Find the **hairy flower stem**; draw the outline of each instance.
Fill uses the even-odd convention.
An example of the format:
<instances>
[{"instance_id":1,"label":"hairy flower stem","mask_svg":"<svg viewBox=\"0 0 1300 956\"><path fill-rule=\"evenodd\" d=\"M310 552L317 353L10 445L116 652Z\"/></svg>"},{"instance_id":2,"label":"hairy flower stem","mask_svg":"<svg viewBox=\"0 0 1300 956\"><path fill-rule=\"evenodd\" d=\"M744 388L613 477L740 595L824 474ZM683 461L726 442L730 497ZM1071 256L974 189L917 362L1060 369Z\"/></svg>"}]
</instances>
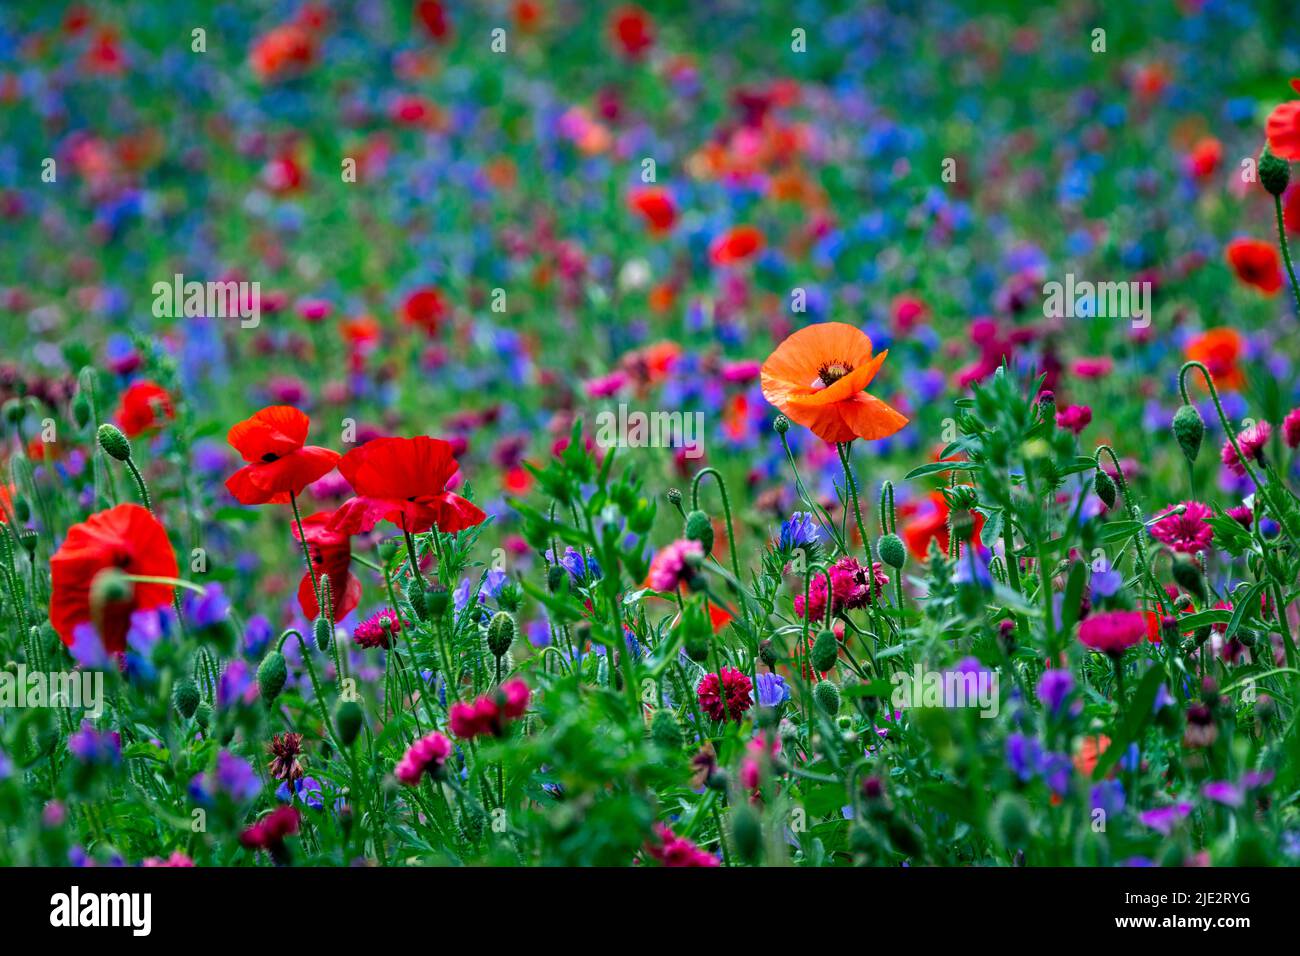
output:
<instances>
[{"instance_id":1,"label":"hairy flower stem","mask_svg":"<svg viewBox=\"0 0 1300 956\"><path fill-rule=\"evenodd\" d=\"M295 629L289 629L283 632L277 643L277 651L282 651L285 644L290 636L296 637L298 641L313 690L313 695L317 703L324 726L324 730L339 753L346 753L346 749L341 744L335 735L331 720L325 706L324 700L311 657L310 642L306 640L300 632Z\"/></svg>"},{"instance_id":2,"label":"hairy flower stem","mask_svg":"<svg viewBox=\"0 0 1300 956\"><path fill-rule=\"evenodd\" d=\"M736 549L733 524L728 492L723 478L716 468L706 467L696 474L692 486L692 508L699 511L699 494L701 481L707 476L712 476L718 485L723 506L728 538L729 554L735 579L738 583L742 580L739 562L739 557Z\"/></svg>"},{"instance_id":3,"label":"hairy flower stem","mask_svg":"<svg viewBox=\"0 0 1300 956\"><path fill-rule=\"evenodd\" d=\"M1135 555L1140 575L1146 579L1162 615L1169 615L1164 599L1164 593L1152 573L1145 546L1145 537L1147 530L1144 524L1135 537ZM1133 500L1129 485L1114 450L1108 445L1099 445L1095 457L1097 468L1101 468L1100 458L1104 452L1114 464L1116 479L1129 520L1141 521L1140 514Z\"/></svg>"},{"instance_id":4,"label":"hairy flower stem","mask_svg":"<svg viewBox=\"0 0 1300 956\"><path fill-rule=\"evenodd\" d=\"M1300 314L1300 285L1297 281L1285 229L1282 203L1280 194L1274 197L1277 232L1280 246L1284 261L1290 280L1290 287L1297 306L1297 313Z\"/></svg>"},{"instance_id":5,"label":"hairy flower stem","mask_svg":"<svg viewBox=\"0 0 1300 956\"><path fill-rule=\"evenodd\" d=\"M1270 490L1258 477L1249 460L1242 452L1232 423L1228 420L1212 376L1207 367L1199 361L1188 361L1182 367L1179 374L1179 388L1184 404L1191 405L1186 383L1186 376L1190 370L1195 369L1201 373L1209 391L1218 416L1225 433L1241 465L1260 494L1279 516L1279 524L1292 546L1300 550L1300 545L1283 516L1282 509L1276 507L1270 494Z\"/></svg>"}]
</instances>

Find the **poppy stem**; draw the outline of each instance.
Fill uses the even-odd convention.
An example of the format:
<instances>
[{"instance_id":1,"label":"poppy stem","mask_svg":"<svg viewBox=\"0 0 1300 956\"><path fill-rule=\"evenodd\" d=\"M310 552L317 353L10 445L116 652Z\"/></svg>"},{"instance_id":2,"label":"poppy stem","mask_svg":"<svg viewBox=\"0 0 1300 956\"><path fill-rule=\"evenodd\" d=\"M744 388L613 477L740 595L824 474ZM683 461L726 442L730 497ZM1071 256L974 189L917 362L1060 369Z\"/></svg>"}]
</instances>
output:
<instances>
[{"instance_id":1,"label":"poppy stem","mask_svg":"<svg viewBox=\"0 0 1300 956\"><path fill-rule=\"evenodd\" d=\"M292 509L298 532L299 539L317 603L319 613L323 608L319 582L317 578L303 524L295 493L291 490L289 493Z\"/></svg>"},{"instance_id":2,"label":"poppy stem","mask_svg":"<svg viewBox=\"0 0 1300 956\"><path fill-rule=\"evenodd\" d=\"M408 560L413 576L421 591L425 590L426 584L419 567L419 556L415 540L411 532L406 528L405 520L403 516L403 532L407 548Z\"/></svg>"},{"instance_id":3,"label":"poppy stem","mask_svg":"<svg viewBox=\"0 0 1300 956\"><path fill-rule=\"evenodd\" d=\"M1298 314L1300 312L1300 285L1297 281L1284 225L1284 217L1280 194L1274 196L1277 230L1279 243L1291 284L1291 290L1296 302Z\"/></svg>"}]
</instances>

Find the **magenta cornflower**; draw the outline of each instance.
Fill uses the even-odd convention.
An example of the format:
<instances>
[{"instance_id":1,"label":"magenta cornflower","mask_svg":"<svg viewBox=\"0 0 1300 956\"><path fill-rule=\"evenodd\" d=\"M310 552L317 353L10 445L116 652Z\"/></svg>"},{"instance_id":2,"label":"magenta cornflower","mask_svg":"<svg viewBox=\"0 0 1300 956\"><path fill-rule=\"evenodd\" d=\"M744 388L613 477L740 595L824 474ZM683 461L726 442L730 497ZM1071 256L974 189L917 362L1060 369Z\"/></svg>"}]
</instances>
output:
<instances>
[{"instance_id":1,"label":"magenta cornflower","mask_svg":"<svg viewBox=\"0 0 1300 956\"><path fill-rule=\"evenodd\" d=\"M1253 513L1249 505L1242 504L1226 511L1227 516L1231 518L1248 530L1250 529L1253 521Z\"/></svg>"},{"instance_id":2,"label":"magenta cornflower","mask_svg":"<svg viewBox=\"0 0 1300 956\"><path fill-rule=\"evenodd\" d=\"M700 542L688 539L679 539L659 550L651 561L649 572L649 586L655 590L662 591L674 591L689 578L692 570L692 564L698 564L704 557L703 547Z\"/></svg>"},{"instance_id":3,"label":"magenta cornflower","mask_svg":"<svg viewBox=\"0 0 1300 956\"><path fill-rule=\"evenodd\" d=\"M1081 433L1091 422L1092 418L1091 407L1084 405L1070 405L1059 410L1056 415L1056 423L1058 427L1068 430L1077 435Z\"/></svg>"},{"instance_id":4,"label":"magenta cornflower","mask_svg":"<svg viewBox=\"0 0 1300 956\"><path fill-rule=\"evenodd\" d=\"M1272 434L1272 426L1266 421L1260 421L1237 434L1236 440L1244 457L1263 464L1263 452ZM1239 477L1247 476L1246 463L1238 458L1230 439L1224 443L1221 453L1222 464Z\"/></svg>"},{"instance_id":5,"label":"magenta cornflower","mask_svg":"<svg viewBox=\"0 0 1300 956\"><path fill-rule=\"evenodd\" d=\"M1115 657L1121 656L1124 651L1138 643L1147 633L1147 624L1143 614L1133 611L1111 611L1087 617L1079 626L1079 639L1085 646Z\"/></svg>"},{"instance_id":6,"label":"magenta cornflower","mask_svg":"<svg viewBox=\"0 0 1300 956\"><path fill-rule=\"evenodd\" d=\"M722 685L726 700L726 717L739 722L742 716L753 704L751 693L752 685L750 678L737 669L724 667L721 670ZM719 691L719 674L710 672L702 679L697 688L697 694L700 706L713 720L720 721L724 719L723 703Z\"/></svg>"},{"instance_id":7,"label":"magenta cornflower","mask_svg":"<svg viewBox=\"0 0 1300 956\"><path fill-rule=\"evenodd\" d=\"M883 571L883 564L875 562L872 569L874 588L868 588L866 568L853 557L842 557L829 569L833 613L865 607L872 602L872 591L877 598L890 579ZM820 619L825 615L827 592L827 582L825 573L816 573L809 585L808 601L813 619ZM805 617L805 599L803 594L797 594L794 599L794 609L797 616Z\"/></svg>"},{"instance_id":8,"label":"magenta cornflower","mask_svg":"<svg viewBox=\"0 0 1300 956\"><path fill-rule=\"evenodd\" d=\"M449 713L450 726L453 734L463 739L470 739L482 735L503 736L508 721L519 718L526 712L530 697L530 691L526 683L520 678L514 678L505 682L495 691L487 694L470 703L460 702L453 705Z\"/></svg>"},{"instance_id":9,"label":"magenta cornflower","mask_svg":"<svg viewBox=\"0 0 1300 956\"><path fill-rule=\"evenodd\" d=\"M392 609L384 608L356 626L353 635L355 643L362 648L388 647L392 636L402 632L402 621Z\"/></svg>"},{"instance_id":10,"label":"magenta cornflower","mask_svg":"<svg viewBox=\"0 0 1300 956\"><path fill-rule=\"evenodd\" d=\"M436 731L423 736L412 743L395 767L394 774L399 781L408 786L416 786L425 772L436 778L440 775L451 753L452 747L450 740L442 734Z\"/></svg>"},{"instance_id":11,"label":"magenta cornflower","mask_svg":"<svg viewBox=\"0 0 1300 956\"><path fill-rule=\"evenodd\" d=\"M1195 501L1185 501L1181 503L1184 510L1179 514L1172 513L1177 506L1173 506L1151 526L1150 533L1157 540L1171 547L1174 551L1192 554L1209 549L1213 538L1213 528L1205 521L1213 514L1208 505Z\"/></svg>"},{"instance_id":12,"label":"magenta cornflower","mask_svg":"<svg viewBox=\"0 0 1300 956\"><path fill-rule=\"evenodd\" d=\"M645 849L648 856L666 867L716 867L721 864L717 857L699 848L689 839L675 835L670 828L662 824L656 824L655 829L656 840L647 842Z\"/></svg>"},{"instance_id":13,"label":"magenta cornflower","mask_svg":"<svg viewBox=\"0 0 1300 956\"><path fill-rule=\"evenodd\" d=\"M1300 446L1300 407L1289 412L1284 419L1282 425L1284 442L1289 449L1295 449Z\"/></svg>"}]
</instances>

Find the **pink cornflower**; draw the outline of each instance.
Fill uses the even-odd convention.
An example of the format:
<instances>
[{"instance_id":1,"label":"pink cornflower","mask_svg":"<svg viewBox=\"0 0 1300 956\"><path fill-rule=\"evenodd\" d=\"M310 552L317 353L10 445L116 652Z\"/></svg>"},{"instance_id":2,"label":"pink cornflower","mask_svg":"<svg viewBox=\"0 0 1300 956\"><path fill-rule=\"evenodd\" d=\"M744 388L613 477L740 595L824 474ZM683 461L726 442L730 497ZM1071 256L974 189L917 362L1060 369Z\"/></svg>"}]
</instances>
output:
<instances>
[{"instance_id":1,"label":"pink cornflower","mask_svg":"<svg viewBox=\"0 0 1300 956\"><path fill-rule=\"evenodd\" d=\"M692 570L691 563L703 560L704 554L701 542L689 539L679 539L659 550L651 562L649 573L649 585L652 589L660 591L675 591L689 576Z\"/></svg>"},{"instance_id":2,"label":"pink cornflower","mask_svg":"<svg viewBox=\"0 0 1300 956\"><path fill-rule=\"evenodd\" d=\"M526 683L520 678L514 678L505 682L494 691L479 698L471 703L459 702L453 705L449 714L450 726L453 734L464 739L469 739L483 735L503 736L508 720L518 719L526 712L530 697L530 691Z\"/></svg>"},{"instance_id":3,"label":"pink cornflower","mask_svg":"<svg viewBox=\"0 0 1300 956\"><path fill-rule=\"evenodd\" d=\"M300 824L300 815L298 810L291 806L283 806L274 810L244 830L238 840L245 848L266 850L278 864L287 860L284 842L287 837L298 832Z\"/></svg>"},{"instance_id":4,"label":"pink cornflower","mask_svg":"<svg viewBox=\"0 0 1300 956\"><path fill-rule=\"evenodd\" d=\"M1086 646L1115 657L1121 656L1126 650L1139 642L1147 633L1147 621L1141 613L1133 611L1114 611L1088 616L1079 626L1079 639Z\"/></svg>"},{"instance_id":5,"label":"pink cornflower","mask_svg":"<svg viewBox=\"0 0 1300 956\"><path fill-rule=\"evenodd\" d=\"M1227 516L1239 523L1244 528L1250 530L1253 520L1253 513L1250 506L1243 504L1226 511Z\"/></svg>"},{"instance_id":6,"label":"pink cornflower","mask_svg":"<svg viewBox=\"0 0 1300 956\"><path fill-rule=\"evenodd\" d=\"M854 557L842 557L829 569L833 613L865 607L871 603L873 594L878 597L890 579L882 570L883 566L880 562L875 562L872 567L873 589L867 585L867 570ZM818 572L812 579L809 585L808 601L812 619L820 619L825 616L827 593L826 574ZM803 594L797 594L794 598L794 609L797 616L805 617L805 599Z\"/></svg>"},{"instance_id":7,"label":"pink cornflower","mask_svg":"<svg viewBox=\"0 0 1300 956\"><path fill-rule=\"evenodd\" d=\"M1113 369L1113 361L1108 357L1082 357L1075 360L1072 370L1076 376L1086 379L1098 379L1109 375Z\"/></svg>"},{"instance_id":8,"label":"pink cornflower","mask_svg":"<svg viewBox=\"0 0 1300 956\"><path fill-rule=\"evenodd\" d=\"M414 786L418 784L423 774L427 772L435 778L440 775L452 749L451 741L442 734L435 731L423 736L412 743L396 766L394 772L397 779L405 785Z\"/></svg>"},{"instance_id":9,"label":"pink cornflower","mask_svg":"<svg viewBox=\"0 0 1300 956\"><path fill-rule=\"evenodd\" d=\"M148 857L140 864L144 867L177 868L190 868L195 866L193 860L181 851L177 850L165 859L158 857Z\"/></svg>"},{"instance_id":10,"label":"pink cornflower","mask_svg":"<svg viewBox=\"0 0 1300 956\"><path fill-rule=\"evenodd\" d=\"M656 824L655 831L656 841L648 841L645 847L646 854L666 867L718 867L720 862L717 857L701 849L688 839L675 835L670 828L662 824Z\"/></svg>"},{"instance_id":11,"label":"pink cornflower","mask_svg":"<svg viewBox=\"0 0 1300 956\"><path fill-rule=\"evenodd\" d=\"M1236 439L1242 454L1246 458L1262 463L1263 451L1271 436L1272 430L1271 425L1266 421L1260 421L1237 434ZM1246 465L1237 455L1230 440L1226 440L1221 451L1221 461L1231 472L1239 477L1247 476Z\"/></svg>"},{"instance_id":12,"label":"pink cornflower","mask_svg":"<svg viewBox=\"0 0 1300 956\"><path fill-rule=\"evenodd\" d=\"M1289 412L1284 419L1282 425L1284 442L1289 449L1295 449L1300 446L1300 407Z\"/></svg>"},{"instance_id":13,"label":"pink cornflower","mask_svg":"<svg viewBox=\"0 0 1300 956\"><path fill-rule=\"evenodd\" d=\"M1209 549L1213 538L1213 530L1206 520L1212 513L1208 505L1195 501L1183 501L1184 512L1174 515L1171 508L1151 526L1150 532L1153 537L1171 547L1175 551L1191 554Z\"/></svg>"},{"instance_id":14,"label":"pink cornflower","mask_svg":"<svg viewBox=\"0 0 1300 956\"><path fill-rule=\"evenodd\" d=\"M392 609L384 608L356 626L353 637L358 646L365 648L388 647L391 636L400 633L402 629L402 621Z\"/></svg>"},{"instance_id":15,"label":"pink cornflower","mask_svg":"<svg viewBox=\"0 0 1300 956\"><path fill-rule=\"evenodd\" d=\"M752 685L750 678L737 669L724 667L721 670L722 685L726 700L726 717L739 722L742 716L753 704L751 693ZM713 720L720 721L724 719L723 703L719 692L719 674L710 672L701 681L697 687L697 694L700 706Z\"/></svg>"},{"instance_id":16,"label":"pink cornflower","mask_svg":"<svg viewBox=\"0 0 1300 956\"><path fill-rule=\"evenodd\" d=\"M1081 433L1090 423L1092 419L1092 413L1090 407L1085 405L1069 405L1059 410L1056 415L1056 423L1058 427L1068 430L1077 435Z\"/></svg>"}]
</instances>

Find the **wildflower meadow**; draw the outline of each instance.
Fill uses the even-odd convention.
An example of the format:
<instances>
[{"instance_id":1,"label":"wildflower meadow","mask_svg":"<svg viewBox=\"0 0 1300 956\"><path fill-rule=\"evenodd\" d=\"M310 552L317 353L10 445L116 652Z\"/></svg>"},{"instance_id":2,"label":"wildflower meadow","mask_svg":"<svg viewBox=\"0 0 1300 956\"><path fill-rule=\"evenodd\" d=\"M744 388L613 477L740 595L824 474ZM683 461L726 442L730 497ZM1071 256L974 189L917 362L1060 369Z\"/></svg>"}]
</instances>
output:
<instances>
[{"instance_id":1,"label":"wildflower meadow","mask_svg":"<svg viewBox=\"0 0 1300 956\"><path fill-rule=\"evenodd\" d=\"M0 9L0 865L44 868L669 867L1094 868L1293 867L1300 863L1300 296L1291 247L1300 225L1300 21L1286 4L1214 0L1113 4L511 0L14 2ZM56 925L89 925L74 898Z\"/></svg>"}]
</instances>

